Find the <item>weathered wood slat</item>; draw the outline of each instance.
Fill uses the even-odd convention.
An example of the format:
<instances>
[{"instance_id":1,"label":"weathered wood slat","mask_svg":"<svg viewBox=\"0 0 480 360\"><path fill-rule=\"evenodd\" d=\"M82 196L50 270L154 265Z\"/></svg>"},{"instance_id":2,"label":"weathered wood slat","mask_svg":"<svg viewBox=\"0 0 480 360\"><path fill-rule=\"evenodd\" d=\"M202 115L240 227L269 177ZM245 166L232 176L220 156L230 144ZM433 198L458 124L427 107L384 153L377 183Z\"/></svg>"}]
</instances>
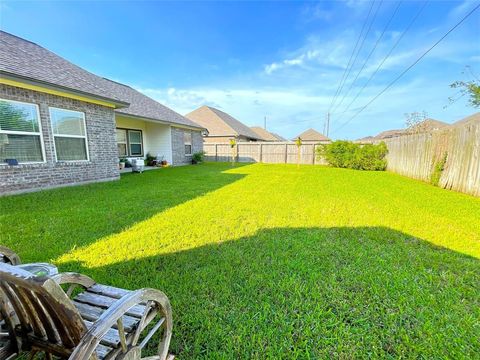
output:
<instances>
[{"instance_id":1,"label":"weathered wood slat","mask_svg":"<svg viewBox=\"0 0 480 360\"><path fill-rule=\"evenodd\" d=\"M105 345L114 348L118 347L120 343L120 339L119 335L118 330L111 328L110 328L101 340L100 344ZM85 321L88 330L93 324L93 323L89 321Z\"/></svg>"},{"instance_id":2,"label":"weathered wood slat","mask_svg":"<svg viewBox=\"0 0 480 360\"><path fill-rule=\"evenodd\" d=\"M107 308L111 306L117 299L85 291L74 298L75 301L84 303L92 305L98 307ZM126 314L135 317L141 318L143 314L145 309L145 305L136 305L126 311Z\"/></svg>"},{"instance_id":3,"label":"weathered wood slat","mask_svg":"<svg viewBox=\"0 0 480 360\"><path fill-rule=\"evenodd\" d=\"M88 291L91 292L110 297L118 299L129 293L131 293L131 291L123 289L105 285L100 284L96 284L88 288Z\"/></svg>"},{"instance_id":4,"label":"weathered wood slat","mask_svg":"<svg viewBox=\"0 0 480 360\"><path fill-rule=\"evenodd\" d=\"M73 303L78 310L83 319L93 322L97 321L98 319L103 313L106 309L75 301ZM140 319L126 315L125 314L122 318L124 326L127 332L131 332L137 325L140 321Z\"/></svg>"},{"instance_id":5,"label":"weathered wood slat","mask_svg":"<svg viewBox=\"0 0 480 360\"><path fill-rule=\"evenodd\" d=\"M100 344L99 344L96 349L96 352L99 359L102 360L112 351L112 349L111 347Z\"/></svg>"}]
</instances>

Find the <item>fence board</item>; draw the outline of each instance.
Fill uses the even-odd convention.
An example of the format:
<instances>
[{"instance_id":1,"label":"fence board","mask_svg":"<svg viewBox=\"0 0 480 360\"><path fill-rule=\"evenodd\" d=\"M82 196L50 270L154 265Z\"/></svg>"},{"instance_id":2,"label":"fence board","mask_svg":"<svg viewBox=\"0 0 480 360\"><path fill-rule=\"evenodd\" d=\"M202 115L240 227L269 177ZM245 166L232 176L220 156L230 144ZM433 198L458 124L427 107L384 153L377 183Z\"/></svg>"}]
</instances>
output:
<instances>
[{"instance_id":1,"label":"fence board","mask_svg":"<svg viewBox=\"0 0 480 360\"><path fill-rule=\"evenodd\" d=\"M430 133L406 135L384 140L389 150L387 157L387 170L424 181L430 181L436 163L447 153L447 160L439 183L441 187L475 195L480 197L480 122L472 122L459 126L454 126L443 130Z\"/></svg>"}]
</instances>

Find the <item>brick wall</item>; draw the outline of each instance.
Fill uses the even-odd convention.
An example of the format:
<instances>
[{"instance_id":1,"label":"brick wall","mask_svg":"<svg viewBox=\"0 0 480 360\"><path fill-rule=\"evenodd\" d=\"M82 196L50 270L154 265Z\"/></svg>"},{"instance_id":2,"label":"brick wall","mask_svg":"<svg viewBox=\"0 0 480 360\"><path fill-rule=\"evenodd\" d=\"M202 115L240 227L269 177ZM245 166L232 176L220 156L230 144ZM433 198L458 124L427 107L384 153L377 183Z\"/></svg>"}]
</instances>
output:
<instances>
[{"instance_id":1,"label":"brick wall","mask_svg":"<svg viewBox=\"0 0 480 360\"><path fill-rule=\"evenodd\" d=\"M172 141L172 153L173 165L191 164L191 156L186 156L185 153L184 132L188 132L192 134L192 154L203 150L203 138L200 131L197 131L174 127L173 126L171 131Z\"/></svg>"},{"instance_id":2,"label":"brick wall","mask_svg":"<svg viewBox=\"0 0 480 360\"><path fill-rule=\"evenodd\" d=\"M102 106L57 96L0 84L0 98L37 104L39 108L46 159L45 163L10 166L0 164L0 195L67 185L87 182L113 180L119 178L118 163L118 157L115 134L115 119L113 109ZM90 160L79 162L55 162L53 138L48 106L84 112L85 116L88 147Z\"/></svg>"}]
</instances>

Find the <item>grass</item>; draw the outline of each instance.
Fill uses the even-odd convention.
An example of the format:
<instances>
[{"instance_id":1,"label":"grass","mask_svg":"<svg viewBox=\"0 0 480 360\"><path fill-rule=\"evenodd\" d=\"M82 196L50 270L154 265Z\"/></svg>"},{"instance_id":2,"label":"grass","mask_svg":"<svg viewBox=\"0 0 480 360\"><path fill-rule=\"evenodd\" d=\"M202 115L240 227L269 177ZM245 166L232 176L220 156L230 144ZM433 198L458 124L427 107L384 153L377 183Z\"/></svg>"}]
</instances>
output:
<instances>
[{"instance_id":1,"label":"grass","mask_svg":"<svg viewBox=\"0 0 480 360\"><path fill-rule=\"evenodd\" d=\"M62 269L86 273L100 282L128 288L151 287L165 291L171 300L174 311L174 333L171 349L181 359L279 358L300 359L335 358L480 358L480 199L441 189L390 173L357 171L322 167L258 164L232 167L228 164L206 164L122 176L120 181L0 198L0 243L17 249L24 261L52 261Z\"/></svg>"}]
</instances>

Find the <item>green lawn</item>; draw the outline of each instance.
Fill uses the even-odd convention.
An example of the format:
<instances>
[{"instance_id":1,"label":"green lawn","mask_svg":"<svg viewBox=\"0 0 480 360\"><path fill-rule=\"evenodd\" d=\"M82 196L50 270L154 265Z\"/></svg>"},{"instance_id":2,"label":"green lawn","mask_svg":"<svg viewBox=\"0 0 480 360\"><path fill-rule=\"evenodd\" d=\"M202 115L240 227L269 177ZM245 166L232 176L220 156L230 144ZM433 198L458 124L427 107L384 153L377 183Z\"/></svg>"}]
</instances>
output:
<instances>
[{"instance_id":1,"label":"green lawn","mask_svg":"<svg viewBox=\"0 0 480 360\"><path fill-rule=\"evenodd\" d=\"M356 171L315 166L275 165L258 164L232 167L228 164L205 164L122 176L120 181L0 198L0 242L17 250L24 261L53 261L63 271L77 271L88 274L100 282L128 288L151 287L165 291L171 300L174 311L174 333L171 349L181 359L289 358L293 359L344 358L480 358L480 199L442 189L389 173Z\"/></svg>"}]
</instances>

